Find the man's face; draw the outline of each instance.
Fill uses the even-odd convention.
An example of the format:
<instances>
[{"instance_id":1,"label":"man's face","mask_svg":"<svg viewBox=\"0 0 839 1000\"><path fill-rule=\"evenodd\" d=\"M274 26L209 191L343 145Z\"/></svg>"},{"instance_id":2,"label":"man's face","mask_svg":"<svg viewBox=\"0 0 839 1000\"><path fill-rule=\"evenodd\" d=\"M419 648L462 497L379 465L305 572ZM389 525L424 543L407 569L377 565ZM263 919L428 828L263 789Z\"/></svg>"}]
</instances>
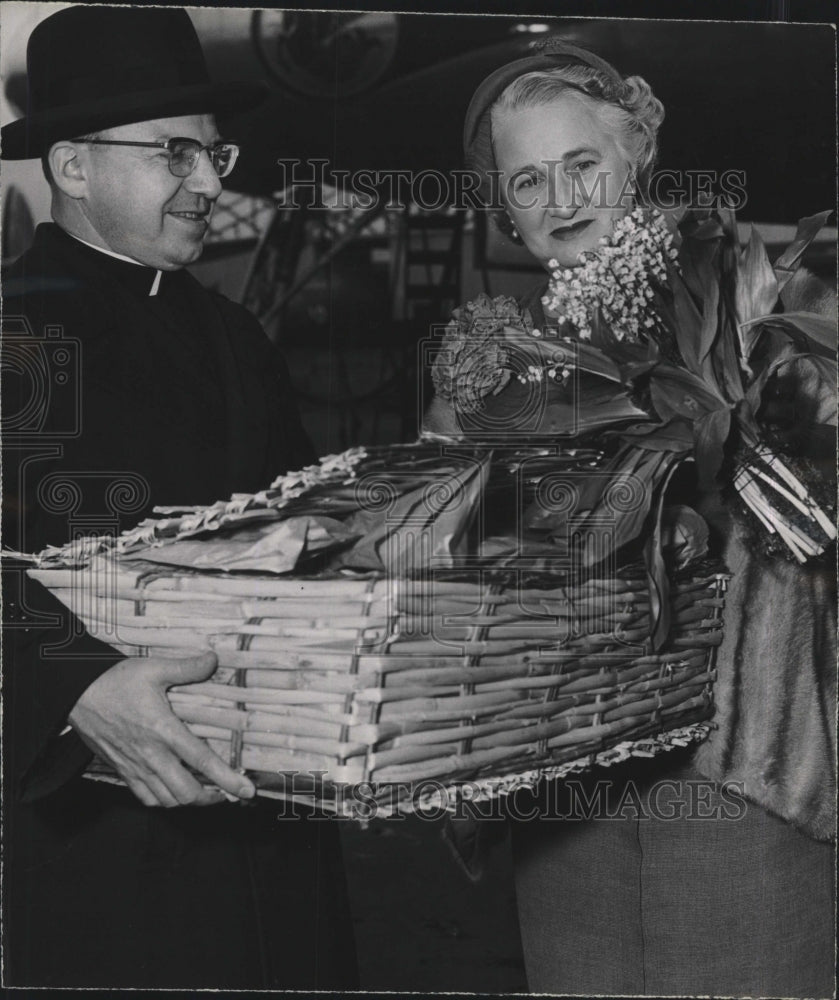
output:
<instances>
[{"instance_id":1,"label":"man's face","mask_svg":"<svg viewBox=\"0 0 839 1000\"><path fill-rule=\"evenodd\" d=\"M165 270L174 270L194 262L201 254L214 202L221 192L222 186L206 152L202 152L193 174L184 178L173 176L169 169L167 150L141 147L97 145L81 145L79 149L87 168L87 194L80 206L90 224L108 249L130 257L146 265ZM155 120L112 128L97 134L102 139L145 142L163 142L176 137L192 138L205 145L220 139L212 115L194 115Z\"/></svg>"}]
</instances>

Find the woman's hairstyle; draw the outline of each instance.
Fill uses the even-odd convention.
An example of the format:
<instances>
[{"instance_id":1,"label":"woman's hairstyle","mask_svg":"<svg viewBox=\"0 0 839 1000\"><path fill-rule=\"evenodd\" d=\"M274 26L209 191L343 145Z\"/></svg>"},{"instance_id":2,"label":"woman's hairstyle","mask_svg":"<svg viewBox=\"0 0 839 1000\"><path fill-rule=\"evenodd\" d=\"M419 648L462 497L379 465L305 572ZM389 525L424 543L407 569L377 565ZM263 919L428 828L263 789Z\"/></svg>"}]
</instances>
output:
<instances>
[{"instance_id":1,"label":"woman's hairstyle","mask_svg":"<svg viewBox=\"0 0 839 1000\"><path fill-rule=\"evenodd\" d=\"M519 60L522 69L491 102L481 107L481 90L487 81L479 87L470 109L473 119L466 141L467 166L481 174L480 194L491 207L498 227L512 239L512 224L506 212L497 207L497 185L492 186L489 174L497 170L491 128L500 115L549 103L564 95L572 94L591 110L605 129L612 134L619 151L631 169L637 199L645 201L658 151L658 130L664 117L664 107L654 95L648 83L639 76L621 77L614 68L591 53L566 45L558 40L543 56ZM556 53L558 66L545 66L550 54ZM474 118L476 101L479 117Z\"/></svg>"}]
</instances>

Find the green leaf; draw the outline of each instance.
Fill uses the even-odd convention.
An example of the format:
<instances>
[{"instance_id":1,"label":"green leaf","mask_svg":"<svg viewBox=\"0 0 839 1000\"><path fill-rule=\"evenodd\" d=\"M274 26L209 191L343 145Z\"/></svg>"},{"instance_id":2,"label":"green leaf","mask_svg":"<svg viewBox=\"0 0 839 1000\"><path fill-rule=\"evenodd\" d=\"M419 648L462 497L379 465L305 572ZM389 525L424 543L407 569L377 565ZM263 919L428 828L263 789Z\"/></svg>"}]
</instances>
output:
<instances>
[{"instance_id":1,"label":"green leaf","mask_svg":"<svg viewBox=\"0 0 839 1000\"><path fill-rule=\"evenodd\" d=\"M591 405L584 399L578 402L564 402L551 400L546 405L540 417L536 433L540 435L544 434L566 436L592 432L623 422L645 418L647 414L633 403L626 394L622 393L609 400L603 400Z\"/></svg>"},{"instance_id":2,"label":"green leaf","mask_svg":"<svg viewBox=\"0 0 839 1000\"><path fill-rule=\"evenodd\" d=\"M737 226L736 217L734 210L728 207L723 206L718 209L718 213L725 236L731 245L739 251L739 235Z\"/></svg>"},{"instance_id":3,"label":"green leaf","mask_svg":"<svg viewBox=\"0 0 839 1000\"><path fill-rule=\"evenodd\" d=\"M824 225L831 214L833 210L828 210L799 220L796 233L793 241L775 262L774 268L780 291L800 265L803 255L812 241Z\"/></svg>"},{"instance_id":4,"label":"green leaf","mask_svg":"<svg viewBox=\"0 0 839 1000\"><path fill-rule=\"evenodd\" d=\"M712 217L701 222L691 234L692 239L700 241L705 241L717 239L723 236L723 229L719 220Z\"/></svg>"},{"instance_id":5,"label":"green leaf","mask_svg":"<svg viewBox=\"0 0 839 1000\"><path fill-rule=\"evenodd\" d=\"M673 295L674 321L674 331L681 356L689 370L695 373L699 373L700 365L697 348L702 321L702 316L696 306L687 287L681 277L673 270L670 276L670 282Z\"/></svg>"},{"instance_id":6,"label":"green leaf","mask_svg":"<svg viewBox=\"0 0 839 1000\"><path fill-rule=\"evenodd\" d=\"M514 358L523 366L530 362L539 365L549 362L554 362L558 365L572 365L587 373L597 375L617 383L621 382L620 372L615 362L601 350L584 341L559 338L548 333L541 338L535 338L528 332L507 327L504 332L504 339L512 367Z\"/></svg>"},{"instance_id":7,"label":"green leaf","mask_svg":"<svg viewBox=\"0 0 839 1000\"><path fill-rule=\"evenodd\" d=\"M790 312L760 317L754 323L763 322L772 327L802 334L810 344L813 352L823 354L827 352L828 356L835 357L837 352L837 325L836 321L815 313L805 312Z\"/></svg>"},{"instance_id":8,"label":"green leaf","mask_svg":"<svg viewBox=\"0 0 839 1000\"><path fill-rule=\"evenodd\" d=\"M706 491L712 490L723 461L724 445L729 435L731 424L731 411L726 408L705 414L694 423L695 449L699 488Z\"/></svg>"},{"instance_id":9,"label":"green leaf","mask_svg":"<svg viewBox=\"0 0 839 1000\"><path fill-rule=\"evenodd\" d=\"M735 345L736 337L733 326L733 320L724 297L721 296L719 306L719 332L712 351L706 359L705 366L710 361L713 377L706 377L706 383L713 385L723 399L733 405L744 397L743 375Z\"/></svg>"},{"instance_id":10,"label":"green leaf","mask_svg":"<svg viewBox=\"0 0 839 1000\"><path fill-rule=\"evenodd\" d=\"M778 283L759 232L752 225L750 240L737 259L735 270L735 310L738 323L743 324L771 312L777 302L779 291Z\"/></svg>"},{"instance_id":11,"label":"green leaf","mask_svg":"<svg viewBox=\"0 0 839 1000\"><path fill-rule=\"evenodd\" d=\"M672 365L661 363L653 370L650 380L650 391L653 404L657 413L664 419L679 416L694 421L704 414L725 407L725 402L714 389L696 375Z\"/></svg>"},{"instance_id":12,"label":"green leaf","mask_svg":"<svg viewBox=\"0 0 839 1000\"><path fill-rule=\"evenodd\" d=\"M661 213L668 231L674 236L674 243L680 236L679 227L683 222L688 212L688 208L687 204L681 204L673 208L665 209L661 209Z\"/></svg>"},{"instance_id":13,"label":"green leaf","mask_svg":"<svg viewBox=\"0 0 839 1000\"><path fill-rule=\"evenodd\" d=\"M620 370L622 383L627 386L653 369L661 361L657 350L653 357L649 357L644 360L621 365ZM647 351L646 346L643 350Z\"/></svg>"},{"instance_id":14,"label":"green leaf","mask_svg":"<svg viewBox=\"0 0 839 1000\"><path fill-rule=\"evenodd\" d=\"M580 341L565 345L573 364L583 371L609 379L615 382L622 382L621 373L615 361L593 345Z\"/></svg>"},{"instance_id":15,"label":"green leaf","mask_svg":"<svg viewBox=\"0 0 839 1000\"><path fill-rule=\"evenodd\" d=\"M621 429L618 433L622 439L630 442L641 448L657 451L669 451L679 453L692 451L694 447L694 437L691 424L687 421L677 417L663 423L637 424Z\"/></svg>"},{"instance_id":16,"label":"green leaf","mask_svg":"<svg viewBox=\"0 0 839 1000\"><path fill-rule=\"evenodd\" d=\"M652 528L644 547L644 555L647 572L650 601L651 635L653 650L661 649L669 634L671 624L669 579L662 553L662 517L665 496L670 479L680 464L675 461L669 468L657 494Z\"/></svg>"},{"instance_id":17,"label":"green leaf","mask_svg":"<svg viewBox=\"0 0 839 1000\"><path fill-rule=\"evenodd\" d=\"M706 295L714 275L714 261L717 256L719 248L718 242L710 239L692 239L686 241L679 256L683 279L696 299L701 302ZM717 230L717 236L722 236L722 231L715 220L714 225Z\"/></svg>"},{"instance_id":18,"label":"green leaf","mask_svg":"<svg viewBox=\"0 0 839 1000\"><path fill-rule=\"evenodd\" d=\"M704 289L703 302L702 321L699 333L698 354L700 364L704 362L714 344L719 328L718 310L720 294L719 283L712 271L707 278L707 283Z\"/></svg>"},{"instance_id":19,"label":"green leaf","mask_svg":"<svg viewBox=\"0 0 839 1000\"><path fill-rule=\"evenodd\" d=\"M613 469L601 500L580 524L583 534L588 524L598 527L613 521L614 528L610 539L612 552L617 550L641 536L646 530L650 512L670 469L678 459L673 455L630 447L620 455L620 466ZM591 546L581 552L583 565L590 567L610 554ZM606 534L602 529L593 533L603 538Z\"/></svg>"},{"instance_id":20,"label":"green leaf","mask_svg":"<svg viewBox=\"0 0 839 1000\"><path fill-rule=\"evenodd\" d=\"M669 580L662 553L660 527L657 526L647 539L644 549L650 599L651 639L653 651L658 651L665 643L671 629L670 595ZM660 513L657 519L660 525Z\"/></svg>"}]
</instances>

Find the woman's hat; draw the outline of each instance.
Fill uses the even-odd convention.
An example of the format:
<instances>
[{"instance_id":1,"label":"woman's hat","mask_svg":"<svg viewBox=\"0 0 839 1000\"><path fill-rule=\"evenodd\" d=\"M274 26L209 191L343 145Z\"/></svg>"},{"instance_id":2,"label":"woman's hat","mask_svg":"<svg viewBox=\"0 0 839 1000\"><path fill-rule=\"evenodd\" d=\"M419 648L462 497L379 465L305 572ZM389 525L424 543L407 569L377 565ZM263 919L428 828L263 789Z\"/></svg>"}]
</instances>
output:
<instances>
[{"instance_id":1,"label":"woman's hat","mask_svg":"<svg viewBox=\"0 0 839 1000\"><path fill-rule=\"evenodd\" d=\"M24 159L43 155L54 142L121 125L183 115L231 112L257 106L267 94L262 84L237 83L215 84L210 81L198 36L188 14L182 9L149 9L126 7L79 6L65 9L45 19L32 31L27 48L28 115L2 128L2 155L4 159Z\"/></svg>"},{"instance_id":2,"label":"woman's hat","mask_svg":"<svg viewBox=\"0 0 839 1000\"><path fill-rule=\"evenodd\" d=\"M464 151L468 167L480 169L491 169L493 162L489 111L508 85L524 74L537 71L545 71L573 65L587 66L601 72L619 94L624 79L613 66L592 52L573 45L556 36L543 41L534 53L501 66L483 80L476 90L467 109L463 135Z\"/></svg>"}]
</instances>

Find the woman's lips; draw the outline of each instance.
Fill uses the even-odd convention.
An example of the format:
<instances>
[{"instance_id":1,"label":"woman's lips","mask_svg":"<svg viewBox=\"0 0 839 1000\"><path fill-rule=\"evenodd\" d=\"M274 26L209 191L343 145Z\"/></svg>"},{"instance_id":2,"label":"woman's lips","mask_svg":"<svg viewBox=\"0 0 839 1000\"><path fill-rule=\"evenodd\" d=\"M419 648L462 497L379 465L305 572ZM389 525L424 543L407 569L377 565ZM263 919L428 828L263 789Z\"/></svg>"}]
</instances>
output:
<instances>
[{"instance_id":1,"label":"woman's lips","mask_svg":"<svg viewBox=\"0 0 839 1000\"><path fill-rule=\"evenodd\" d=\"M567 226L558 227L552 230L550 234L553 239L560 241L568 241L574 238L588 227L593 220L589 219L577 222Z\"/></svg>"}]
</instances>

